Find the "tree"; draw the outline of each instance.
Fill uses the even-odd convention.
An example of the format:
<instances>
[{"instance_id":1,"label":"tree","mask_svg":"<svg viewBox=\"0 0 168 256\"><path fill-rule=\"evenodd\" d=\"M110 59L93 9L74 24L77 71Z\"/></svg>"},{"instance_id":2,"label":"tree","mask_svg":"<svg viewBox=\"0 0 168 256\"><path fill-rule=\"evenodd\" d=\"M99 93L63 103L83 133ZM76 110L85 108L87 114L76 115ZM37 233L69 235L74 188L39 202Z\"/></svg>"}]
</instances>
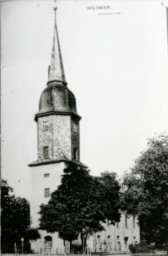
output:
<instances>
[{"instance_id":1,"label":"tree","mask_svg":"<svg viewBox=\"0 0 168 256\"><path fill-rule=\"evenodd\" d=\"M40 228L49 232L58 232L59 236L64 240L67 240L71 242L76 239L77 239L80 234L82 242L84 233L85 233L85 237L93 232L100 231L104 229L102 223L105 222L106 218L110 218L111 222L118 221L121 215L118 212L118 207L116 204L116 200L113 201L113 204L109 204L108 198L106 198L107 194L108 194L106 186L102 183L104 182L103 177L101 179L98 177L92 177L87 170L72 163L64 170L64 174L62 177L61 184L56 191L52 193L51 198L47 205L41 205L40 216L41 214L40 223ZM111 196L114 192L113 200L118 191L117 189L111 193ZM109 211L113 211L113 214L109 215Z\"/></svg>"},{"instance_id":2,"label":"tree","mask_svg":"<svg viewBox=\"0 0 168 256\"><path fill-rule=\"evenodd\" d=\"M119 183L116 178L117 174L113 172L111 173L108 171L101 173L101 177L100 175L99 180L105 187L105 196L104 194L105 200L104 211L106 211L106 218L111 221L111 224L115 224L116 221L119 221L120 217L120 215L118 211L120 207L120 187Z\"/></svg>"},{"instance_id":3,"label":"tree","mask_svg":"<svg viewBox=\"0 0 168 256\"><path fill-rule=\"evenodd\" d=\"M123 184L125 188L125 192L123 195L123 204L124 206L130 214L138 214L139 223L141 231L141 237L149 243L155 243L157 247L161 247L165 244L168 244L168 135L161 135L157 137L149 140L147 148L140 156L136 161L134 166L130 174L125 175Z\"/></svg>"},{"instance_id":4,"label":"tree","mask_svg":"<svg viewBox=\"0 0 168 256\"><path fill-rule=\"evenodd\" d=\"M33 229L30 229L30 213L29 204L27 200L23 198L17 197L16 197L12 194L13 190L9 185L8 187L7 181L3 180L1 182L1 195L2 193L1 199L2 213L1 217L2 235L2 252L5 253L10 252L14 252L14 249L17 245L17 248L21 250L21 238L24 238L24 250L26 251L30 250L28 240L35 240L40 237L39 236L38 231Z\"/></svg>"}]
</instances>

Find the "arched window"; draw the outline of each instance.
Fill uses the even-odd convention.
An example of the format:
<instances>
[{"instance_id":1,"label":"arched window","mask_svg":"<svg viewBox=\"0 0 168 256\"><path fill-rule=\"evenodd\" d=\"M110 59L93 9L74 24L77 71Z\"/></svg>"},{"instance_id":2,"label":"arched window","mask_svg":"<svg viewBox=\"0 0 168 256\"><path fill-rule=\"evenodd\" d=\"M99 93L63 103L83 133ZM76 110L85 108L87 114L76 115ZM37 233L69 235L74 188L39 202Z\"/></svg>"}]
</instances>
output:
<instances>
[{"instance_id":1,"label":"arched window","mask_svg":"<svg viewBox=\"0 0 168 256\"><path fill-rule=\"evenodd\" d=\"M44 248L47 249L51 249L52 247L52 237L50 236L45 236L44 239Z\"/></svg>"}]
</instances>

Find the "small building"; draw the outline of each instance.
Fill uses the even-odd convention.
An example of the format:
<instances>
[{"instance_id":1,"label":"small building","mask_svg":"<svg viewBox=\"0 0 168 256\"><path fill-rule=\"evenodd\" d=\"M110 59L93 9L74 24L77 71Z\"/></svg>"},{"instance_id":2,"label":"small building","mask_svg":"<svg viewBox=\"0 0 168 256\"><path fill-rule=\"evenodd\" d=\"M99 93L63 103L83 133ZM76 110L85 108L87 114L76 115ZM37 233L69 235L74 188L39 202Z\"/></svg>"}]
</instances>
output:
<instances>
[{"instance_id":1,"label":"small building","mask_svg":"<svg viewBox=\"0 0 168 256\"><path fill-rule=\"evenodd\" d=\"M56 190L61 181L61 176L68 163L72 162L80 166L84 166L80 161L80 117L77 111L75 96L69 89L66 82L58 33L56 21L56 8L54 8L55 16L53 43L51 57L51 63L48 72L48 79L47 86L42 92L39 103L39 111L35 116L35 120L37 124L37 147L38 155L37 160L30 164L31 170L31 193L30 206L32 225L31 223L32 228L38 228L39 224L39 212L41 204L46 204L50 198L51 193ZM95 234L88 239L88 247L93 252L103 252L124 251L128 251L128 244L132 243L139 242L139 229L136 218L125 216L127 215L122 214L121 221L114 226L106 223L105 227L105 231ZM69 252L69 242L64 242L59 238L57 233L48 233L44 231L40 231L41 238L31 243L32 250L37 253L44 252L60 254L58 253L64 253L64 248Z\"/></svg>"}]
</instances>

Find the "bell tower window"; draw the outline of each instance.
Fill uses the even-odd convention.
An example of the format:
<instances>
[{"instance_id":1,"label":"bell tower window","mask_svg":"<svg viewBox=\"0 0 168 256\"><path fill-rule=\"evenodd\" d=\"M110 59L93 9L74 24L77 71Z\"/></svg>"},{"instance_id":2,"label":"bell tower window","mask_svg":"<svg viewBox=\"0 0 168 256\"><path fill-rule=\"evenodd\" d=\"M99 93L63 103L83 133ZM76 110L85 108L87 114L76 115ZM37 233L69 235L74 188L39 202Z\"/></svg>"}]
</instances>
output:
<instances>
[{"instance_id":1,"label":"bell tower window","mask_svg":"<svg viewBox=\"0 0 168 256\"><path fill-rule=\"evenodd\" d=\"M43 155L44 159L49 159L49 147L47 146L43 148Z\"/></svg>"},{"instance_id":2,"label":"bell tower window","mask_svg":"<svg viewBox=\"0 0 168 256\"><path fill-rule=\"evenodd\" d=\"M48 131L48 121L44 121L43 124L43 131Z\"/></svg>"},{"instance_id":3,"label":"bell tower window","mask_svg":"<svg viewBox=\"0 0 168 256\"><path fill-rule=\"evenodd\" d=\"M75 146L74 151L74 160L77 161L78 161L78 150Z\"/></svg>"}]
</instances>

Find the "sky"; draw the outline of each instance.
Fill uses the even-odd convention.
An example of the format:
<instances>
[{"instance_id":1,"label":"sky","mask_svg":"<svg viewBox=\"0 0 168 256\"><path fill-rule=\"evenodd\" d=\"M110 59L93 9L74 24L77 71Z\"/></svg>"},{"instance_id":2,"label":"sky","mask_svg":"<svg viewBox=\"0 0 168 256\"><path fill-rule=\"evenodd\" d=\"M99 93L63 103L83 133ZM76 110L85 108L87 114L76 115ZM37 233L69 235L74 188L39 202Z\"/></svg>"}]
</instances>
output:
<instances>
[{"instance_id":1,"label":"sky","mask_svg":"<svg viewBox=\"0 0 168 256\"><path fill-rule=\"evenodd\" d=\"M167 43L166 10L159 0L89 0L57 0L57 23L66 78L69 89L76 95L78 115L82 116L80 127L81 162L88 166L92 175L98 175L106 170L117 173L119 178L133 166L135 161L147 145L147 139L168 131L168 62ZM31 170L27 165L37 159L37 132L34 116L38 111L38 106L41 93L45 89L48 77L48 66L50 62L54 24L53 1L9 1L1 2L1 99L2 115L1 119L2 137L2 177L7 180L17 196L23 196L29 199L30 195L30 174ZM101 6L106 6L106 9L97 9Z\"/></svg>"}]
</instances>

